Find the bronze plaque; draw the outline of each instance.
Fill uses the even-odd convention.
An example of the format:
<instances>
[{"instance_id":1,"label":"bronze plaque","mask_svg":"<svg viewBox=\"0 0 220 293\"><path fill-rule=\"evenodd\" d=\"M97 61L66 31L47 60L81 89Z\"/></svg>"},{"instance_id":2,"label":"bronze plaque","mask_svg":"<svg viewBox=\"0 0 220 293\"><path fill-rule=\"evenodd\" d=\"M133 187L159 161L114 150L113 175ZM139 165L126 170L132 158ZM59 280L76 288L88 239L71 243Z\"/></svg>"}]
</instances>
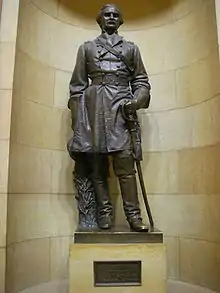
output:
<instances>
[{"instance_id":1,"label":"bronze plaque","mask_svg":"<svg viewBox=\"0 0 220 293\"><path fill-rule=\"evenodd\" d=\"M141 261L95 261L94 264L94 286L104 287L123 286L141 286Z\"/></svg>"}]
</instances>

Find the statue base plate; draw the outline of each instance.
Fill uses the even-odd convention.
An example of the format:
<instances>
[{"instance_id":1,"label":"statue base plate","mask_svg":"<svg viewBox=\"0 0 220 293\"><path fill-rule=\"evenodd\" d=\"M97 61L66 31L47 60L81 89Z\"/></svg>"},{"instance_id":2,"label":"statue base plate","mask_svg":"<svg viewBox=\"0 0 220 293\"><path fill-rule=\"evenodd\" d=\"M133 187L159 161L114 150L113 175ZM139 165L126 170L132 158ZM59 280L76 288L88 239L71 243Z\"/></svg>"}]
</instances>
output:
<instances>
[{"instance_id":1,"label":"statue base plate","mask_svg":"<svg viewBox=\"0 0 220 293\"><path fill-rule=\"evenodd\" d=\"M69 271L69 293L73 293L77 292L84 293L96 293L100 292L119 293L144 293L148 292L153 293L166 293L166 262L165 247L163 243L163 233L156 229L149 232L133 232L125 227L117 227L116 229L103 231L103 230L76 231L74 238L74 242L70 246Z\"/></svg>"},{"instance_id":2,"label":"statue base plate","mask_svg":"<svg viewBox=\"0 0 220 293\"><path fill-rule=\"evenodd\" d=\"M163 233L156 228L151 229L150 228L148 232L137 232L131 231L128 227L124 226L120 226L114 228L110 230L92 229L77 229L74 235L74 242L77 243L163 243Z\"/></svg>"}]
</instances>

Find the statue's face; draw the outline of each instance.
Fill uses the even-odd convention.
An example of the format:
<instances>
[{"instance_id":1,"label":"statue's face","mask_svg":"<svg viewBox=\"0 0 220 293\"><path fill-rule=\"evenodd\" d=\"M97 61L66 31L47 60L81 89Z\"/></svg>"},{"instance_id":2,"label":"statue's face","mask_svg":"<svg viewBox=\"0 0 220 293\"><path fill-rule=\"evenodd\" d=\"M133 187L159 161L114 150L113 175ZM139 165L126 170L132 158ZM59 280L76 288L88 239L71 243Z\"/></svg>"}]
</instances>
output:
<instances>
[{"instance_id":1,"label":"statue's face","mask_svg":"<svg viewBox=\"0 0 220 293\"><path fill-rule=\"evenodd\" d=\"M111 6L107 7L103 10L101 18L101 25L102 29L103 29L108 32L109 31L117 31L120 25L120 16L118 11L115 6Z\"/></svg>"}]
</instances>

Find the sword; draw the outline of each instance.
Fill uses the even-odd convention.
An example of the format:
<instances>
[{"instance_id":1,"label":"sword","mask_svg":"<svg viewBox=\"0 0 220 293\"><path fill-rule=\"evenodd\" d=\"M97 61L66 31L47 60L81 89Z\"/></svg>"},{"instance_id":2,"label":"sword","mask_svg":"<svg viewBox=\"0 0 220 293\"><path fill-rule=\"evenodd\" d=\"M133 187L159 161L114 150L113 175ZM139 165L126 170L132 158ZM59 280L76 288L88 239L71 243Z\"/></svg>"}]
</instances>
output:
<instances>
[{"instance_id":1,"label":"sword","mask_svg":"<svg viewBox=\"0 0 220 293\"><path fill-rule=\"evenodd\" d=\"M131 136L132 145L133 149L134 157L137 171L140 184L143 198L150 225L153 229L154 225L154 222L149 204L145 187L142 170L141 165L142 156L141 145L141 141L140 136L138 132L139 124L136 111L133 113L126 113L125 107L125 103L123 106L122 104L122 114L127 124L128 129Z\"/></svg>"}]
</instances>

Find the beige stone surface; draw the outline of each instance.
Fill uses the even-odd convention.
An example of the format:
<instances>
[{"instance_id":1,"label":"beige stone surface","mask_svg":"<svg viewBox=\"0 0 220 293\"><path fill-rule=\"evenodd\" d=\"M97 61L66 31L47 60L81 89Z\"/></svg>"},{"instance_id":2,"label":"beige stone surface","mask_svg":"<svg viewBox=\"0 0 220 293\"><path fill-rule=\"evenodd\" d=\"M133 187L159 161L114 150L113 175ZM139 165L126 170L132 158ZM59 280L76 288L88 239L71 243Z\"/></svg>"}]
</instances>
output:
<instances>
[{"instance_id":1,"label":"beige stone surface","mask_svg":"<svg viewBox=\"0 0 220 293\"><path fill-rule=\"evenodd\" d=\"M220 192L219 180L218 176L219 170L219 163L220 159L219 154L219 144L200 148L194 148L186 150L181 150L179 154L179 178L178 182L179 186L180 193L197 194L219 194Z\"/></svg>"},{"instance_id":2,"label":"beige stone surface","mask_svg":"<svg viewBox=\"0 0 220 293\"><path fill-rule=\"evenodd\" d=\"M58 6L59 0L46 0L48 1L40 0L29 0L41 10L53 17L57 17L58 13Z\"/></svg>"},{"instance_id":3,"label":"beige stone surface","mask_svg":"<svg viewBox=\"0 0 220 293\"><path fill-rule=\"evenodd\" d=\"M0 140L0 177L0 193L6 193L8 188L7 186L8 182L8 173L9 155L9 140Z\"/></svg>"},{"instance_id":4,"label":"beige stone surface","mask_svg":"<svg viewBox=\"0 0 220 293\"><path fill-rule=\"evenodd\" d=\"M204 103L202 103L200 107L196 107L194 112L195 118L194 124L193 126L194 130L193 141L193 146L202 146L214 144L220 141L219 132L220 134L220 119L218 113L219 113L220 105L220 97L218 94L216 97L210 100L210 102Z\"/></svg>"},{"instance_id":5,"label":"beige stone surface","mask_svg":"<svg viewBox=\"0 0 220 293\"><path fill-rule=\"evenodd\" d=\"M19 1L15 0L3 0L1 9L1 17L0 36L0 42L15 42L15 41L17 34L17 21L18 17ZM1 7L1 2L0 5Z\"/></svg>"},{"instance_id":6,"label":"beige stone surface","mask_svg":"<svg viewBox=\"0 0 220 293\"><path fill-rule=\"evenodd\" d=\"M68 71L72 71L76 56L76 48L87 39L91 39L97 35L97 32L92 32L89 30L71 26L61 22L44 13L31 3L26 0L22 0L20 8L20 18L18 40L18 44L21 50L25 52L34 58L49 66Z\"/></svg>"},{"instance_id":7,"label":"beige stone surface","mask_svg":"<svg viewBox=\"0 0 220 293\"><path fill-rule=\"evenodd\" d=\"M179 153L176 151L172 151L168 152L156 152L144 153L143 158L142 166L142 170L147 191L151 194L161 194L161 193L165 194L169 194L183 192L181 191L185 189L179 189L179 184L178 180L179 176Z\"/></svg>"},{"instance_id":8,"label":"beige stone surface","mask_svg":"<svg viewBox=\"0 0 220 293\"><path fill-rule=\"evenodd\" d=\"M41 104L25 99L16 99L13 104L12 117L12 140L20 143L39 148L55 150L66 150L66 146L67 140L72 136L70 112L68 110L58 109Z\"/></svg>"},{"instance_id":9,"label":"beige stone surface","mask_svg":"<svg viewBox=\"0 0 220 293\"><path fill-rule=\"evenodd\" d=\"M55 237L50 239L50 279L53 280L66 279L68 276L68 272L69 264L68 266L69 260L69 246L71 239L70 237Z\"/></svg>"},{"instance_id":10,"label":"beige stone surface","mask_svg":"<svg viewBox=\"0 0 220 293\"><path fill-rule=\"evenodd\" d=\"M219 0L215 0L216 14L217 29L218 39L218 44L220 44L220 2Z\"/></svg>"},{"instance_id":11,"label":"beige stone surface","mask_svg":"<svg viewBox=\"0 0 220 293\"><path fill-rule=\"evenodd\" d=\"M54 144L55 136L55 130L54 126L55 118L53 108L24 99L20 99L18 100L14 100L13 106L12 119L12 134L13 140L29 145L37 147L46 148L53 148Z\"/></svg>"},{"instance_id":12,"label":"beige stone surface","mask_svg":"<svg viewBox=\"0 0 220 293\"><path fill-rule=\"evenodd\" d=\"M216 46L216 32L215 11L215 7L213 1L200 0L202 1L187 1L181 1L187 3L192 6L194 6L193 11L194 12L189 14L185 17L176 22L178 30L179 39L177 48L180 50L180 54L177 57L177 63L181 66L180 64L184 65L184 61L186 62L185 65L189 65L189 63L193 62L207 56L210 51L210 49ZM200 2L200 6L198 3L196 2Z\"/></svg>"},{"instance_id":13,"label":"beige stone surface","mask_svg":"<svg viewBox=\"0 0 220 293\"><path fill-rule=\"evenodd\" d=\"M9 187L10 193L25 193L32 194L30 193L39 194L47 194L51 192L52 169L52 153L48 150L43 150L38 148L34 148L23 144L16 143L12 143L10 150L10 159L11 157Z\"/></svg>"},{"instance_id":14,"label":"beige stone surface","mask_svg":"<svg viewBox=\"0 0 220 293\"><path fill-rule=\"evenodd\" d=\"M188 147L189 149L193 144L193 139L194 131L193 127L194 123L194 111L196 110L190 107L187 108L174 110L172 111L159 112L146 114L141 114L140 118L142 127L142 136L143 142L142 144L144 152L149 151L165 151L176 150ZM199 107L198 113L200 114L201 112Z\"/></svg>"},{"instance_id":15,"label":"beige stone surface","mask_svg":"<svg viewBox=\"0 0 220 293\"><path fill-rule=\"evenodd\" d=\"M52 154L52 178L51 187L52 193L63 194L74 194L75 192L73 180L74 161L70 158L70 157L67 151L53 151Z\"/></svg>"},{"instance_id":16,"label":"beige stone surface","mask_svg":"<svg viewBox=\"0 0 220 293\"><path fill-rule=\"evenodd\" d=\"M13 42L0 42L0 89L12 89L13 79L14 65L15 45Z\"/></svg>"},{"instance_id":17,"label":"beige stone surface","mask_svg":"<svg viewBox=\"0 0 220 293\"><path fill-rule=\"evenodd\" d=\"M220 171L220 158L219 153L220 149L220 145L218 144L211 146L186 149L178 151L144 153L142 165L143 173L146 186L149 193L154 194L219 194L220 192L219 180L218 175Z\"/></svg>"},{"instance_id":18,"label":"beige stone surface","mask_svg":"<svg viewBox=\"0 0 220 293\"><path fill-rule=\"evenodd\" d=\"M56 70L55 74L55 78L54 97L54 106L58 108L62 108L66 109L69 97L69 84L71 77L72 73L70 72L58 70ZM74 67L74 62L72 62L72 70Z\"/></svg>"},{"instance_id":19,"label":"beige stone surface","mask_svg":"<svg viewBox=\"0 0 220 293\"><path fill-rule=\"evenodd\" d=\"M220 79L219 57L217 48L215 47L205 58L193 63L188 66L178 69L175 74L176 82L176 101L177 107L183 107L195 104L209 99L215 96L219 93L219 77Z\"/></svg>"},{"instance_id":20,"label":"beige stone surface","mask_svg":"<svg viewBox=\"0 0 220 293\"><path fill-rule=\"evenodd\" d=\"M10 216L8 220L8 229L7 227L8 234L8 238L7 240L9 244L38 238L45 238L51 236L55 229L53 221L53 215L51 207L50 195L44 194L9 194L8 209L10 212Z\"/></svg>"},{"instance_id":21,"label":"beige stone surface","mask_svg":"<svg viewBox=\"0 0 220 293\"><path fill-rule=\"evenodd\" d=\"M0 248L6 246L6 230L7 212L7 194L0 193L0 226Z\"/></svg>"},{"instance_id":22,"label":"beige stone surface","mask_svg":"<svg viewBox=\"0 0 220 293\"><path fill-rule=\"evenodd\" d=\"M6 249L4 248L0 248L0 292L4 293L5 291L5 275L6 259Z\"/></svg>"},{"instance_id":23,"label":"beige stone surface","mask_svg":"<svg viewBox=\"0 0 220 293\"><path fill-rule=\"evenodd\" d=\"M186 148L197 147L216 144L220 142L220 119L218 113L219 113L220 103L219 94L211 99L195 105L191 107L180 108L171 111L167 111L144 114L139 115L142 127L143 151L161 151L180 150Z\"/></svg>"},{"instance_id":24,"label":"beige stone surface","mask_svg":"<svg viewBox=\"0 0 220 293\"><path fill-rule=\"evenodd\" d=\"M52 195L51 196L51 207L53 222L52 220L53 226L53 231L52 229L53 236L72 236L76 228L76 226L78 222L77 215L77 211L75 198L72 195L54 194Z\"/></svg>"},{"instance_id":25,"label":"beige stone surface","mask_svg":"<svg viewBox=\"0 0 220 293\"><path fill-rule=\"evenodd\" d=\"M22 52L18 47L16 53L15 73L14 88L13 87L14 93L14 99L21 100L19 99L24 98L34 102L50 106L53 106L54 83L55 75L55 70L40 62L34 59L27 54Z\"/></svg>"},{"instance_id":26,"label":"beige stone surface","mask_svg":"<svg viewBox=\"0 0 220 293\"><path fill-rule=\"evenodd\" d=\"M20 291L40 283L48 282L50 279L50 242L49 237L45 239L40 239L31 241L21 242L8 247L7 252L7 276L6 274L7 282L7 291L11 293L16 293Z\"/></svg>"},{"instance_id":27,"label":"beige stone surface","mask_svg":"<svg viewBox=\"0 0 220 293\"><path fill-rule=\"evenodd\" d=\"M219 242L220 240L218 229L217 229L220 218L218 211L219 211L220 199L220 195L195 195L158 195L152 196L150 201L152 209L152 214L154 215L155 219L156 226L166 235L171 236L178 236L199 239L203 239L208 241L212 241Z\"/></svg>"},{"instance_id":28,"label":"beige stone surface","mask_svg":"<svg viewBox=\"0 0 220 293\"><path fill-rule=\"evenodd\" d=\"M66 279L62 280L54 280L49 282L36 285L30 288L20 291L20 293L67 293L68 291L68 280ZM212 292L202 292L205 293L214 293Z\"/></svg>"},{"instance_id":29,"label":"beige stone surface","mask_svg":"<svg viewBox=\"0 0 220 293\"><path fill-rule=\"evenodd\" d=\"M46 64L50 64L51 55L53 55L52 50L54 38L54 34L56 34L56 21L52 18L39 9L33 4L27 0L21 0L20 3L20 12L18 32L18 44L21 50L27 53L35 59L39 60Z\"/></svg>"},{"instance_id":30,"label":"beige stone surface","mask_svg":"<svg viewBox=\"0 0 220 293\"><path fill-rule=\"evenodd\" d=\"M9 148L10 130L11 114L12 92L14 68L15 48L15 44L17 32L17 25L19 1L13 0L4 0L0 2L0 292L5 293L6 258L6 244L7 224L7 220L8 178L9 156Z\"/></svg>"},{"instance_id":31,"label":"beige stone surface","mask_svg":"<svg viewBox=\"0 0 220 293\"><path fill-rule=\"evenodd\" d=\"M52 146L49 148L57 150L61 150L67 152L67 148L66 147L68 139L73 136L73 132L71 128L71 114L69 110L68 109L64 110L62 109L54 108L53 111L53 140L51 139Z\"/></svg>"},{"instance_id":32,"label":"beige stone surface","mask_svg":"<svg viewBox=\"0 0 220 293\"><path fill-rule=\"evenodd\" d=\"M9 139L10 133L11 117L11 113L12 95L12 91L10 90L0 90L0 140L3 139Z\"/></svg>"},{"instance_id":33,"label":"beige stone surface","mask_svg":"<svg viewBox=\"0 0 220 293\"><path fill-rule=\"evenodd\" d=\"M177 105L175 89L176 86L175 81L175 71L169 71L169 72L158 74L153 75L149 76L150 84L151 82L152 89L151 96L152 94L150 106L147 110L145 109L141 109L140 108L139 113L144 113L169 110L171 109L175 109L178 105Z\"/></svg>"},{"instance_id":34,"label":"beige stone surface","mask_svg":"<svg viewBox=\"0 0 220 293\"><path fill-rule=\"evenodd\" d=\"M166 246L166 251L167 267L168 273L167 271L168 278L178 280L179 278L179 240L177 237L173 237L165 236L164 238L164 242Z\"/></svg>"},{"instance_id":35,"label":"beige stone surface","mask_svg":"<svg viewBox=\"0 0 220 293\"><path fill-rule=\"evenodd\" d=\"M76 289L82 293L93 292L103 292L103 287L94 287L93 266L94 261L123 261L142 260L142 286L134 287L109 287L105 288L105 292L145 292L148 290L152 293L166 293L166 271L165 248L163 244L85 244L72 244L70 247L70 263L69 280L70 284L69 293L74 293Z\"/></svg>"},{"instance_id":36,"label":"beige stone surface","mask_svg":"<svg viewBox=\"0 0 220 293\"><path fill-rule=\"evenodd\" d=\"M213 19L215 16L215 12L212 1L207 1L202 5L193 13L173 23L158 27L153 28L149 30L143 30L127 32L123 32L123 35L127 38L137 43L140 47L142 54L144 60L150 74L156 74L180 68L181 67L186 66L207 56L216 45L217 38L216 35L216 25Z\"/></svg>"},{"instance_id":37,"label":"beige stone surface","mask_svg":"<svg viewBox=\"0 0 220 293\"><path fill-rule=\"evenodd\" d=\"M182 238L184 239L180 239L180 279L187 282L197 284L204 287L207 287L219 293L220 287L220 281L219 277L220 265L220 247L219 243L208 242L204 241L200 241L192 239L186 239Z\"/></svg>"},{"instance_id":38,"label":"beige stone surface","mask_svg":"<svg viewBox=\"0 0 220 293\"><path fill-rule=\"evenodd\" d=\"M8 208L10 212L10 216L8 222L8 243L20 242L38 238L42 238L58 236L67 236L72 235L76 227L77 220L76 205L73 196L66 195L34 194L10 194L9 199Z\"/></svg>"},{"instance_id":39,"label":"beige stone surface","mask_svg":"<svg viewBox=\"0 0 220 293\"><path fill-rule=\"evenodd\" d=\"M188 14L193 13L198 10L198 7L202 6L208 0L193 0L195 1L187 0L174 0L173 3L173 15L174 19L179 19L187 16Z\"/></svg>"}]
</instances>

